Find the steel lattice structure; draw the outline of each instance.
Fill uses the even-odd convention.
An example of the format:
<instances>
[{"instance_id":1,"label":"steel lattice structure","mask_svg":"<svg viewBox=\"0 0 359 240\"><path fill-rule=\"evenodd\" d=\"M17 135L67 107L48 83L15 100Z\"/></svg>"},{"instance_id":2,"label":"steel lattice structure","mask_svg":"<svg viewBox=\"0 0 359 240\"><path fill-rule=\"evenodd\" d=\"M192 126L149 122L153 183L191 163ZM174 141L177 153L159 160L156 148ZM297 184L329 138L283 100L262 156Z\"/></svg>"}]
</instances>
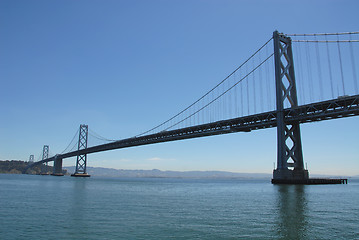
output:
<instances>
[{"instance_id":1,"label":"steel lattice structure","mask_svg":"<svg viewBox=\"0 0 359 240\"><path fill-rule=\"evenodd\" d=\"M78 148L78 152L77 157L75 174L73 175L80 174L86 174L87 160L87 154L85 153L80 153L80 150L86 149L87 148L88 130L88 125L82 125L84 124L80 125L79 133Z\"/></svg>"},{"instance_id":2,"label":"steel lattice structure","mask_svg":"<svg viewBox=\"0 0 359 240\"><path fill-rule=\"evenodd\" d=\"M277 109L276 113L277 129L277 168L273 174L274 178L294 178L293 174L300 178L308 178L308 172L304 168L300 129L299 121L291 121L290 123L285 121L284 106L286 104L293 108L298 107L297 95L295 78L291 39L275 31L273 34L275 69L276 97L276 103ZM289 170L288 167L293 169L294 171Z\"/></svg>"},{"instance_id":3,"label":"steel lattice structure","mask_svg":"<svg viewBox=\"0 0 359 240\"><path fill-rule=\"evenodd\" d=\"M49 147L48 145L44 145L43 148L42 159L46 165L42 165L41 170L41 174L47 174L48 170L48 162L44 161L45 160L49 158Z\"/></svg>"}]
</instances>

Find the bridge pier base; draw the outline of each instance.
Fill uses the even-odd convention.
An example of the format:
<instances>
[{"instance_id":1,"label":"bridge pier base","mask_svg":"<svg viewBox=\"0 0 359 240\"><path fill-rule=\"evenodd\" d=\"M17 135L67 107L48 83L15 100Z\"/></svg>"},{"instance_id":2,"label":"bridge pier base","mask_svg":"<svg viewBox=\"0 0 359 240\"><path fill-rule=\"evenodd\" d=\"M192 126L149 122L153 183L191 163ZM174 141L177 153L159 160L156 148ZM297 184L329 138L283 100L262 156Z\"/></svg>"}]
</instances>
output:
<instances>
[{"instance_id":1,"label":"bridge pier base","mask_svg":"<svg viewBox=\"0 0 359 240\"><path fill-rule=\"evenodd\" d=\"M57 156L55 156L53 171L54 172L50 175L57 176L64 176L63 172L62 171L62 165L63 159L61 158L57 158Z\"/></svg>"},{"instance_id":2,"label":"bridge pier base","mask_svg":"<svg viewBox=\"0 0 359 240\"><path fill-rule=\"evenodd\" d=\"M90 177L90 175L86 173L75 173L70 176L72 177Z\"/></svg>"},{"instance_id":3,"label":"bridge pier base","mask_svg":"<svg viewBox=\"0 0 359 240\"><path fill-rule=\"evenodd\" d=\"M300 180L307 179L309 178L309 174L308 170L301 170L293 169L295 170L285 169L276 169L274 170L273 171L273 179L275 180L279 179L284 180Z\"/></svg>"}]
</instances>

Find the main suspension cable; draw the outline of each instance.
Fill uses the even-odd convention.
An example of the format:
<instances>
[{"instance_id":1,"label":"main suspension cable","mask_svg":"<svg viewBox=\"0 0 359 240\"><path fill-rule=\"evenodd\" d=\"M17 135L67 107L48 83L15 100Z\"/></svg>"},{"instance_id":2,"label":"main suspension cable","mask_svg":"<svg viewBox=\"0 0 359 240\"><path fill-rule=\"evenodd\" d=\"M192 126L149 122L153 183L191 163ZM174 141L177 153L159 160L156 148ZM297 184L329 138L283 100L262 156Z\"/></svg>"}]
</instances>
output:
<instances>
[{"instance_id":1,"label":"main suspension cable","mask_svg":"<svg viewBox=\"0 0 359 240\"><path fill-rule=\"evenodd\" d=\"M339 33L319 33L303 34L284 34L287 36L322 36L337 35L342 35L355 34L359 34L359 32L341 32Z\"/></svg>"},{"instance_id":2,"label":"main suspension cable","mask_svg":"<svg viewBox=\"0 0 359 240\"><path fill-rule=\"evenodd\" d=\"M243 66L250 60L260 51L274 38L272 37L265 43L255 52L244 62L231 73L219 83L205 94L196 101L177 114L172 117L166 121L140 134L136 135L136 137L138 137L146 134L164 125L180 115L196 104L203 99L213 91L216 89L224 82L229 78L239 69ZM187 116L186 120L188 118Z\"/></svg>"},{"instance_id":3,"label":"main suspension cable","mask_svg":"<svg viewBox=\"0 0 359 240\"><path fill-rule=\"evenodd\" d=\"M65 153L65 152L70 146L75 139L79 132L79 129L78 129L75 134L74 136L68 145L61 153L61 154Z\"/></svg>"},{"instance_id":4,"label":"main suspension cable","mask_svg":"<svg viewBox=\"0 0 359 240\"><path fill-rule=\"evenodd\" d=\"M228 89L211 101L204 106L184 119L171 126L170 126L163 131L166 131L177 125L194 115L200 111L204 109L210 105L214 102L216 101L228 92L241 82L256 70L262 65L275 54L273 53L253 69L245 76L242 78Z\"/></svg>"},{"instance_id":5,"label":"main suspension cable","mask_svg":"<svg viewBox=\"0 0 359 240\"><path fill-rule=\"evenodd\" d=\"M108 139L102 136L94 131L90 129L89 130L89 135L90 135L99 140L110 142L113 142L117 140L109 139Z\"/></svg>"}]
</instances>

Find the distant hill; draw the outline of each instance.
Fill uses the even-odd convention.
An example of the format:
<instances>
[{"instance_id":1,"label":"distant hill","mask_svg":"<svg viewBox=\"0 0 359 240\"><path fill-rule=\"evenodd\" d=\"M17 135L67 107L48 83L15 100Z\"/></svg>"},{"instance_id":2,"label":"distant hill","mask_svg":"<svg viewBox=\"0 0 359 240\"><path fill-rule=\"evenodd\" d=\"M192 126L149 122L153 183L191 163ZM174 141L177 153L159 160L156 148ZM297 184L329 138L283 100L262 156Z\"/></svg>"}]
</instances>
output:
<instances>
[{"instance_id":1,"label":"distant hill","mask_svg":"<svg viewBox=\"0 0 359 240\"><path fill-rule=\"evenodd\" d=\"M162 171L157 169L149 170L129 170L108 168L94 167L87 167L87 173L93 176L114 177L127 177L134 178L132 177L167 178L199 178L206 179L210 178L213 179L218 178L253 179L271 179L273 174L261 173L237 173L222 171L187 171L183 172L179 171ZM13 174L21 174L23 170L30 162L26 162L17 160L6 160L4 161L0 160L0 173ZM311 174L310 177L313 178L344 178L359 179L359 175L349 177L345 176L333 176L325 175ZM30 174L41 174L41 166L39 165L28 170L27 173ZM69 167L63 167L63 173L67 175L75 172L75 166L71 166ZM48 166L48 173L52 173L53 169L52 166Z\"/></svg>"},{"instance_id":2,"label":"distant hill","mask_svg":"<svg viewBox=\"0 0 359 240\"><path fill-rule=\"evenodd\" d=\"M247 179L272 179L272 174L262 173L237 173L222 171L166 171L162 171L157 169L149 170L129 170L108 168L94 167L87 167L87 173L93 176L114 177L138 177L169 178L213 178L224 178ZM359 175L350 177L346 176L320 175L316 174L311 174L310 177L313 178L359 178ZM75 173L75 166L69 167L63 167L63 169L66 169L68 173Z\"/></svg>"},{"instance_id":3,"label":"distant hill","mask_svg":"<svg viewBox=\"0 0 359 240\"><path fill-rule=\"evenodd\" d=\"M21 174L25 167L29 165L29 162L27 162L16 160L9 160L1 161L0 159L0 173L15 174ZM40 174L41 170L41 166L37 166L30 170L29 171L30 174ZM48 166L48 170L51 171L52 171L52 167Z\"/></svg>"},{"instance_id":4,"label":"distant hill","mask_svg":"<svg viewBox=\"0 0 359 240\"><path fill-rule=\"evenodd\" d=\"M177 171L162 171L157 169L149 170L128 170L107 168L95 167L87 167L87 173L93 176L119 177L143 177L166 178L226 178L249 179L270 179L272 176L272 174L252 173L237 173L221 171L187 171L183 172ZM69 167L62 167L68 171L66 172L73 173L75 170L75 166Z\"/></svg>"},{"instance_id":5,"label":"distant hill","mask_svg":"<svg viewBox=\"0 0 359 240\"><path fill-rule=\"evenodd\" d=\"M0 174L22 174L22 172L30 163L31 162L27 162L18 160L0 160ZM27 173L30 174L40 174L41 172L41 165L36 165L38 166L32 167L33 168L27 170ZM53 167L51 166L47 166L47 173L51 174L53 171ZM65 175L67 173L63 171Z\"/></svg>"}]
</instances>

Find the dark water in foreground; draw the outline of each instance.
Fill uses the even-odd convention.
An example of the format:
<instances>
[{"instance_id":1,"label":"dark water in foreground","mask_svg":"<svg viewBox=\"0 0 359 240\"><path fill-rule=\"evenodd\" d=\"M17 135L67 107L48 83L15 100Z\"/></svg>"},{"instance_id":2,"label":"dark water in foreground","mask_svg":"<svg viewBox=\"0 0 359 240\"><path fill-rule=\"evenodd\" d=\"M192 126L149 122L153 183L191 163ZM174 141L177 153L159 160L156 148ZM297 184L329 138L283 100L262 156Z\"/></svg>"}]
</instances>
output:
<instances>
[{"instance_id":1,"label":"dark water in foreground","mask_svg":"<svg viewBox=\"0 0 359 240\"><path fill-rule=\"evenodd\" d=\"M270 185L270 181L170 179L142 179L100 178L92 177L87 179L64 177L17 175L0 175L0 239L359 239L359 181L349 180L349 185L291 186Z\"/></svg>"}]
</instances>

